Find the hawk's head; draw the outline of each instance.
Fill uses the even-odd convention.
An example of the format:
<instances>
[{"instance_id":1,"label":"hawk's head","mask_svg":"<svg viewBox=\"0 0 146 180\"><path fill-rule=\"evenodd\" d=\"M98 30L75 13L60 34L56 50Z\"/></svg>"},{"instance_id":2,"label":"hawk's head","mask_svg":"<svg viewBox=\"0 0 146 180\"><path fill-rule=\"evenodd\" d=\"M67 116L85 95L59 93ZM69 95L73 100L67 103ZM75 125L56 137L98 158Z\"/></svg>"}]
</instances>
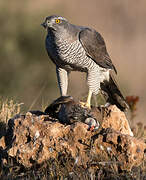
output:
<instances>
[{"instance_id":1,"label":"hawk's head","mask_svg":"<svg viewBox=\"0 0 146 180\"><path fill-rule=\"evenodd\" d=\"M45 29L50 29L56 31L65 27L68 23L68 21L63 17L55 15L51 16L46 17L45 21L41 24Z\"/></svg>"}]
</instances>

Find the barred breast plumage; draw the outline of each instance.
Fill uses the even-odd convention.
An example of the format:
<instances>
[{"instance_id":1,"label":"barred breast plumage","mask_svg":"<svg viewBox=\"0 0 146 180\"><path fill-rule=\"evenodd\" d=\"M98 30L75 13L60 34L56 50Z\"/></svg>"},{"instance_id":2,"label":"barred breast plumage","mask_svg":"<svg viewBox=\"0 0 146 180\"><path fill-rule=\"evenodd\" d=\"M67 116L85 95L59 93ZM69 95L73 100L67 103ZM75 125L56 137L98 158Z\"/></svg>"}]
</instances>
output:
<instances>
[{"instance_id":1,"label":"barred breast plumage","mask_svg":"<svg viewBox=\"0 0 146 180\"><path fill-rule=\"evenodd\" d=\"M108 96L107 101L112 104L116 104L121 110L125 110L128 107L123 96L122 95L110 74L110 70L117 72L115 67L112 62L108 54L103 37L97 32L94 29L86 27L78 26L71 24L63 17L54 15L55 16L50 16L46 18L44 23L42 24L47 30L46 45L46 49L51 60L55 63L56 67L57 77L61 96L67 96L68 80L68 74L72 71L77 71L86 72L89 89L88 97L85 106L90 107L90 102L93 93L97 95L100 89Z\"/></svg>"},{"instance_id":2,"label":"barred breast plumage","mask_svg":"<svg viewBox=\"0 0 146 180\"><path fill-rule=\"evenodd\" d=\"M54 39L50 33L50 35L48 34L46 41L47 50L51 59L55 59L55 63L57 66L62 68L68 71L76 71L87 72L87 80L89 87L92 91L94 94L98 94L98 92L100 88L100 82L103 82L104 79L108 78L108 70L106 70L95 63L91 58L87 56L85 51L82 45L79 40L75 40L74 42L69 42L68 40L60 38L55 38L55 42L54 43ZM99 77L98 79L95 77Z\"/></svg>"}]
</instances>

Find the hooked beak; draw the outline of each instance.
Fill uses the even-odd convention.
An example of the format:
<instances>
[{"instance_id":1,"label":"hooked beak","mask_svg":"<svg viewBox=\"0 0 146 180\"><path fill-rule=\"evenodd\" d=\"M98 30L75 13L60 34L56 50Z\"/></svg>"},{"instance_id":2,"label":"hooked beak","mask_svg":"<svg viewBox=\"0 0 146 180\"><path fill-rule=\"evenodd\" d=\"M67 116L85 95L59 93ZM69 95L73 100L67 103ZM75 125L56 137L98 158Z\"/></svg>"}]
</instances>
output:
<instances>
[{"instance_id":1,"label":"hooked beak","mask_svg":"<svg viewBox=\"0 0 146 180\"><path fill-rule=\"evenodd\" d=\"M47 27L46 22L44 22L40 25L43 26L46 30Z\"/></svg>"}]
</instances>

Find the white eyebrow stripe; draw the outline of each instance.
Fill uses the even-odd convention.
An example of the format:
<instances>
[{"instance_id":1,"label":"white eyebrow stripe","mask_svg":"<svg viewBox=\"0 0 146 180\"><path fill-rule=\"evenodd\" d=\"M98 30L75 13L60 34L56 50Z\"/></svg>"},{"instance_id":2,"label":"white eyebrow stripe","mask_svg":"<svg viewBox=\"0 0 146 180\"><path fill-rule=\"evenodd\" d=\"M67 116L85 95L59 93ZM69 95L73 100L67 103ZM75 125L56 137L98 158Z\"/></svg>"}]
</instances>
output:
<instances>
[{"instance_id":1,"label":"white eyebrow stripe","mask_svg":"<svg viewBox=\"0 0 146 180\"><path fill-rule=\"evenodd\" d=\"M60 16L55 19L67 20L66 21L68 20L64 18Z\"/></svg>"}]
</instances>

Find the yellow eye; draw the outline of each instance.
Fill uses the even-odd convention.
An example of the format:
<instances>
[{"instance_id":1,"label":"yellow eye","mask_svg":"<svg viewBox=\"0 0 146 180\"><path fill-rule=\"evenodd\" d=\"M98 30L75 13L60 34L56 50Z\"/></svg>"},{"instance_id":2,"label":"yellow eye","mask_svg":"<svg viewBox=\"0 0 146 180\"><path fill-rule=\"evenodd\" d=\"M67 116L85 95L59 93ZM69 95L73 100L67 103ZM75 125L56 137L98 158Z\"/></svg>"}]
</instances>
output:
<instances>
[{"instance_id":1,"label":"yellow eye","mask_svg":"<svg viewBox=\"0 0 146 180\"><path fill-rule=\"evenodd\" d=\"M55 21L57 24L61 22L61 20L60 19L56 19Z\"/></svg>"}]
</instances>

